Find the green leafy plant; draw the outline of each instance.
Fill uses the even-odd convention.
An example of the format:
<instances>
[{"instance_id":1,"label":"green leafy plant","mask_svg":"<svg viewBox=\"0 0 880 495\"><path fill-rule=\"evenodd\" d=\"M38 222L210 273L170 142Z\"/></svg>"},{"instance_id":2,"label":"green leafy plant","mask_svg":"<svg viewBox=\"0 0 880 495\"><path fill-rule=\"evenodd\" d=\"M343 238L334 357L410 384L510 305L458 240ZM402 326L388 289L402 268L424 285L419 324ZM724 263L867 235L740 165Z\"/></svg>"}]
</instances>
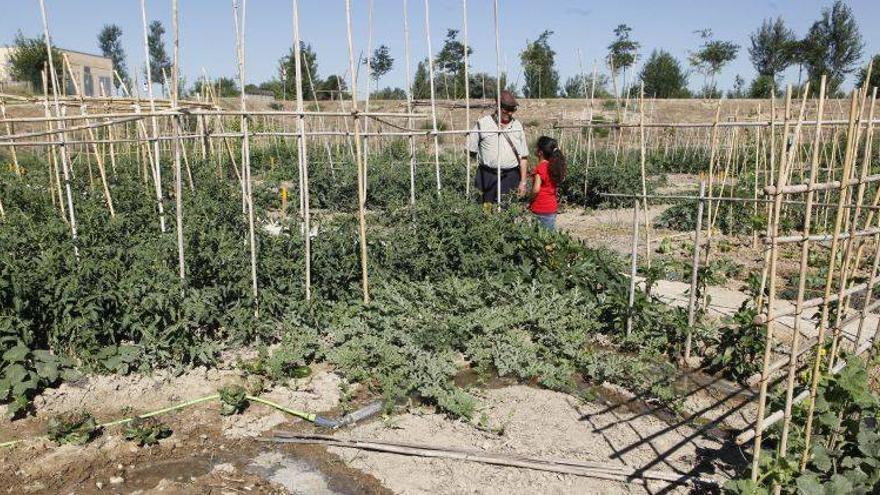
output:
<instances>
[{"instance_id":1,"label":"green leafy plant","mask_svg":"<svg viewBox=\"0 0 880 495\"><path fill-rule=\"evenodd\" d=\"M766 345L766 327L762 325L756 325L754 321L757 311L747 300L733 316L725 321L723 326L718 333L719 338L714 344L716 354L710 360L706 368L708 372L719 373L728 378L741 381L746 379L761 370L762 359Z\"/></svg>"},{"instance_id":2,"label":"green leafy plant","mask_svg":"<svg viewBox=\"0 0 880 495\"><path fill-rule=\"evenodd\" d=\"M221 405L221 415L233 415L242 413L249 405L245 388L239 385L227 385L217 390L220 397Z\"/></svg>"},{"instance_id":3,"label":"green leafy plant","mask_svg":"<svg viewBox=\"0 0 880 495\"><path fill-rule=\"evenodd\" d=\"M48 437L55 442L59 444L63 444L84 445L93 439L99 432L99 428L93 416L88 413L73 413L64 415L52 417L49 422L48 429Z\"/></svg>"},{"instance_id":4,"label":"green leafy plant","mask_svg":"<svg viewBox=\"0 0 880 495\"><path fill-rule=\"evenodd\" d=\"M809 456L805 471L800 471L799 461L806 445L802 428L796 427L791 431L789 457L779 457L769 450L762 453L761 475L757 483L739 478L724 485L727 492L735 494L749 494L768 493L771 486L778 484L784 493L813 494L826 494L875 493L880 481L880 434L878 430L878 417L880 413L880 397L870 387L866 365L860 358L850 356L846 358L846 367L837 375L825 376L821 379L817 394L813 435L810 440ZM806 407L801 403L795 408L793 425L802 425L805 418ZM779 427L770 430L770 441L778 440ZM785 399L781 397L776 400L778 406Z\"/></svg>"},{"instance_id":5,"label":"green leafy plant","mask_svg":"<svg viewBox=\"0 0 880 495\"><path fill-rule=\"evenodd\" d=\"M154 418L148 418L144 419L138 418L129 423L126 427L124 435L126 439L134 442L139 446L149 446L158 444L160 440L169 437L172 433L171 428L166 424Z\"/></svg>"}]
</instances>

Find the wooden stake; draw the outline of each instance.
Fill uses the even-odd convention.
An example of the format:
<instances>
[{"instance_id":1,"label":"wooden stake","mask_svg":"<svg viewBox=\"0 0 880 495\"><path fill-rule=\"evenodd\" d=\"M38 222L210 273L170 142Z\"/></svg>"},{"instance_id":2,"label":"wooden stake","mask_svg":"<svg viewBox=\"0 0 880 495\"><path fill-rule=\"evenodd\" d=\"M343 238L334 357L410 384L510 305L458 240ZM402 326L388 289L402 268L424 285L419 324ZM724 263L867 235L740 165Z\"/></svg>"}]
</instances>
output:
<instances>
[{"instance_id":1,"label":"wooden stake","mask_svg":"<svg viewBox=\"0 0 880 495\"><path fill-rule=\"evenodd\" d=\"M403 0L403 14L405 57L406 105L407 114L412 114L412 107L413 97L412 92L410 52L410 44L408 16L408 4L407 0ZM409 135L408 138L410 154L409 172L410 178L410 205L415 205L415 177L416 153L414 139L413 135ZM466 193L469 197L470 154L466 153L468 158L467 164ZM407 128L413 128L413 119L408 116L407 123ZM469 101L466 101L467 107L467 114L469 117ZM465 2L465 23L466 21L466 0L462 0ZM467 36L465 33L465 47L467 46ZM467 63L465 63L465 70L467 70ZM465 48L465 56L467 51L467 48ZM467 123L469 126L469 119Z\"/></svg>"},{"instance_id":2,"label":"wooden stake","mask_svg":"<svg viewBox=\"0 0 880 495\"><path fill-rule=\"evenodd\" d=\"M307 148L305 129L304 116L299 115L298 120L298 128L300 136L298 142L298 157L299 167L302 179L301 181L304 199L302 213L304 225L303 232L305 255L305 300L311 300L311 241L309 183ZM294 44L295 48L294 53L296 86L297 96L297 110L303 112L303 95L301 54L299 49L300 43L299 10L299 0L293 0L293 12Z\"/></svg>"},{"instance_id":3,"label":"wooden stake","mask_svg":"<svg viewBox=\"0 0 880 495\"><path fill-rule=\"evenodd\" d=\"M250 260L252 280L252 291L255 307L255 314L259 316L258 285L256 259L256 241L255 236L254 213L251 178L249 120L246 104L246 92L242 90L240 94L240 104L242 113L241 120L241 126L243 134L242 149L242 177L248 224L248 235L250 251ZM240 29L236 29L238 36L238 58L240 85L242 89L246 86L245 70L245 54L246 0L242 0L240 25ZM236 28L239 27L238 0L232 0Z\"/></svg>"},{"instance_id":4,"label":"wooden stake","mask_svg":"<svg viewBox=\"0 0 880 495\"><path fill-rule=\"evenodd\" d=\"M690 358L692 343L692 332L696 322L697 290L699 267L700 237L705 199L705 193L706 183L701 177L699 193L700 198L697 205L696 224L694 234L694 242L692 262L691 279L689 294L688 311L688 327L683 358L684 363L687 364Z\"/></svg>"},{"instance_id":5,"label":"wooden stake","mask_svg":"<svg viewBox=\"0 0 880 495\"><path fill-rule=\"evenodd\" d=\"M639 205L639 200L635 199L633 206L633 227L632 242L629 291L628 300L628 307L626 325L626 336L629 337L631 333L633 324L632 320L634 308L637 270L637 257L639 238L639 221L638 217Z\"/></svg>"},{"instance_id":6,"label":"wooden stake","mask_svg":"<svg viewBox=\"0 0 880 495\"><path fill-rule=\"evenodd\" d=\"M358 203L359 235L363 298L364 304L370 303L367 265L367 255L365 209L364 170L360 136L360 121L357 109L357 82L354 76L355 72L354 52L352 34L351 9L351 0L345 0L349 59L349 69L352 76L352 106L355 148L355 157L357 169L358 185Z\"/></svg>"},{"instance_id":7,"label":"wooden stake","mask_svg":"<svg viewBox=\"0 0 880 495\"><path fill-rule=\"evenodd\" d=\"M72 241L74 254L77 259L79 258L76 219L73 204L73 198L70 180L70 172L68 169L69 159L66 146L64 142L66 138L65 125L64 121L60 120L57 124L60 131L61 142L57 145L61 158L61 162L64 179ZM55 71L54 60L51 41L48 24L48 18L45 6L45 0L40 0L40 5L43 23L44 41L46 46L49 70L48 80L50 80L52 84L53 101L56 115L62 116L63 112L58 98L59 86L57 74Z\"/></svg>"},{"instance_id":8,"label":"wooden stake","mask_svg":"<svg viewBox=\"0 0 880 495\"><path fill-rule=\"evenodd\" d=\"M161 233L165 233L166 229L165 222L162 188L161 169L161 161L158 138L159 134L159 126L157 118L154 114L151 118L152 128L153 150L153 163L151 167L158 209ZM142 21L144 41L144 49L146 69L146 82L148 96L150 104L150 111L155 114L156 110L156 103L153 94L153 86L150 57L148 44L147 23L145 0L141 0Z\"/></svg>"},{"instance_id":9,"label":"wooden stake","mask_svg":"<svg viewBox=\"0 0 880 495\"><path fill-rule=\"evenodd\" d=\"M792 340L790 348L789 363L786 384L786 399L783 416L783 424L779 446L779 457L786 457L788 440L791 423L791 417L794 395L795 380L798 368L798 357L800 353L800 344L803 306L809 260L810 244L809 237L811 230L812 214L815 191L809 190L806 197L805 214L803 226L803 232L805 239L801 246L801 251L798 286L795 307L794 323L792 333ZM826 86L826 79L823 74L820 83L817 116L818 124L815 129L811 161L809 184L815 184L818 177L819 157L822 127L821 123L824 113L824 106Z\"/></svg>"},{"instance_id":10,"label":"wooden stake","mask_svg":"<svg viewBox=\"0 0 880 495\"><path fill-rule=\"evenodd\" d=\"M823 355L821 351L825 343L829 309L828 301L830 297L834 270L832 269L838 254L839 238L843 222L844 208L847 188L842 187L839 196L829 257L830 266L826 277L824 295L825 304L823 304L818 327L817 350L813 365L811 378L810 393L807 410L807 417L804 429L804 438L805 446L801 456L801 470L803 470L809 458L810 445L818 384L821 377L821 364L823 360ZM852 164L852 145L855 139L855 125L858 109L857 93L854 91L851 98L848 133L847 138L847 156L844 160L842 178L849 177Z\"/></svg>"},{"instance_id":11,"label":"wooden stake","mask_svg":"<svg viewBox=\"0 0 880 495\"><path fill-rule=\"evenodd\" d=\"M428 53L429 82L430 90L433 137L433 145L435 168L436 184L438 196L441 190L441 183L439 159L439 141L437 131L436 103L435 96L434 73L434 62L431 42L430 29L430 9L429 0L424 0L426 41ZM499 172L497 183L500 191L500 174ZM499 129L500 127L500 112L499 114Z\"/></svg>"}]
</instances>

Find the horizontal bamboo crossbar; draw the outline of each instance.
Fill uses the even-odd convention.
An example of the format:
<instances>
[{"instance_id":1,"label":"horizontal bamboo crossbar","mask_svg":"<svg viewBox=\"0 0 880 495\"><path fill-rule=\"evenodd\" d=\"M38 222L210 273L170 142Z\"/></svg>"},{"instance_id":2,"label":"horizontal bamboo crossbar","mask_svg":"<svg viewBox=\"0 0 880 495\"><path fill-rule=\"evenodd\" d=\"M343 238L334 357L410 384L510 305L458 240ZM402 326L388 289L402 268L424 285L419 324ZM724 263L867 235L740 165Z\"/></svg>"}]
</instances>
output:
<instances>
[{"instance_id":1,"label":"horizontal bamboo crossbar","mask_svg":"<svg viewBox=\"0 0 880 495\"><path fill-rule=\"evenodd\" d=\"M578 124L556 124L551 128L558 129L574 129L597 128L615 129L622 128L637 128L641 127L650 128L711 128L715 127L724 128L783 127L784 122L778 121L774 122L766 121L729 121L727 122L696 122L692 123L668 122L620 123L597 122ZM824 120L820 121L813 120L798 123L803 126L815 126L820 123L823 126L844 126L850 123L846 120ZM863 121L861 124L862 127L866 126L871 122ZM873 123L880 123L880 120L874 120Z\"/></svg>"},{"instance_id":2,"label":"horizontal bamboo crossbar","mask_svg":"<svg viewBox=\"0 0 880 495\"><path fill-rule=\"evenodd\" d=\"M775 240L778 244L787 244L807 241L816 242L826 242L830 241L834 238L834 234L813 234L806 236L802 235L784 236L777 237ZM855 237L859 237L870 236L880 234L880 228L876 227L872 227L864 230L842 233L837 236L838 240L843 240ZM765 244L769 244L773 241L770 239L765 239Z\"/></svg>"},{"instance_id":3,"label":"horizontal bamboo crossbar","mask_svg":"<svg viewBox=\"0 0 880 495\"><path fill-rule=\"evenodd\" d=\"M872 183L880 180L880 174L875 174L860 178L855 178L842 182L837 180L820 183L808 184L797 184L785 186L781 188L772 185L764 187L764 194L770 196L777 194L777 189L779 194L788 194L803 193L811 191L834 190L844 187L850 187L855 185Z\"/></svg>"}]
</instances>

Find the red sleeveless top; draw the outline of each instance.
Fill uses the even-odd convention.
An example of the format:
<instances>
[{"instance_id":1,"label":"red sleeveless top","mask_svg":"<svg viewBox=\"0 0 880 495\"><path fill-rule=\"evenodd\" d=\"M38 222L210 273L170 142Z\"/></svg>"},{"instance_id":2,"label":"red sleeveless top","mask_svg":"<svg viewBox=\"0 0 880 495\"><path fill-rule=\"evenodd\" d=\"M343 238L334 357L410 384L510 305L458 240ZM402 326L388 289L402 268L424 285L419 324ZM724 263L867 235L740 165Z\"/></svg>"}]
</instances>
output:
<instances>
[{"instance_id":1,"label":"red sleeveless top","mask_svg":"<svg viewBox=\"0 0 880 495\"><path fill-rule=\"evenodd\" d=\"M553 181L549 173L549 161L543 160L537 166L531 175L542 178L540 188L537 194L533 199L529 207L532 212L538 214L554 214L558 212L557 190L557 186Z\"/></svg>"}]
</instances>

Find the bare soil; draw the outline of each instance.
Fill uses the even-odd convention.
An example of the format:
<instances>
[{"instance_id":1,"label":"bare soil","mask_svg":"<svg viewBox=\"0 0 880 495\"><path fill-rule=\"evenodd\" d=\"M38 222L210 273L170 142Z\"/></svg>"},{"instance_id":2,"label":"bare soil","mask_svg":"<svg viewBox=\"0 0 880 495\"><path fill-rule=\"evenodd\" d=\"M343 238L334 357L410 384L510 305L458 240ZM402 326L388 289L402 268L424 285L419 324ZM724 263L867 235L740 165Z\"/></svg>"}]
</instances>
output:
<instances>
[{"instance_id":1,"label":"bare soil","mask_svg":"<svg viewBox=\"0 0 880 495\"><path fill-rule=\"evenodd\" d=\"M128 403L138 413L211 393L224 384L243 380L237 369L214 370L196 369L179 376L88 376L78 382L47 391L36 402L36 415L15 421L0 421L0 440L30 438L14 448L0 450L0 488L5 493L399 493L553 493L640 493L664 488L657 482L644 487L597 479L453 461L423 459L332 448L259 442L257 438L274 430L317 431L312 425L255 403L240 416L221 417L216 401L202 404L160 417L173 429L173 435L152 447L140 448L124 439L122 427L110 427L88 446L57 446L42 436L50 415L83 410L92 412L102 422L134 413L120 410ZM471 390L482 399L483 427L435 414L431 408L411 404L390 418L376 418L337 434L393 441L405 440L441 446L457 446L543 457L606 461L612 464L683 473L697 473L723 480L731 471L728 450L715 430L659 412L622 389L607 386L598 400L586 401L564 394L501 381ZM338 416L340 379L329 369L318 369L311 377L276 387L263 396L286 406Z\"/></svg>"}]
</instances>

